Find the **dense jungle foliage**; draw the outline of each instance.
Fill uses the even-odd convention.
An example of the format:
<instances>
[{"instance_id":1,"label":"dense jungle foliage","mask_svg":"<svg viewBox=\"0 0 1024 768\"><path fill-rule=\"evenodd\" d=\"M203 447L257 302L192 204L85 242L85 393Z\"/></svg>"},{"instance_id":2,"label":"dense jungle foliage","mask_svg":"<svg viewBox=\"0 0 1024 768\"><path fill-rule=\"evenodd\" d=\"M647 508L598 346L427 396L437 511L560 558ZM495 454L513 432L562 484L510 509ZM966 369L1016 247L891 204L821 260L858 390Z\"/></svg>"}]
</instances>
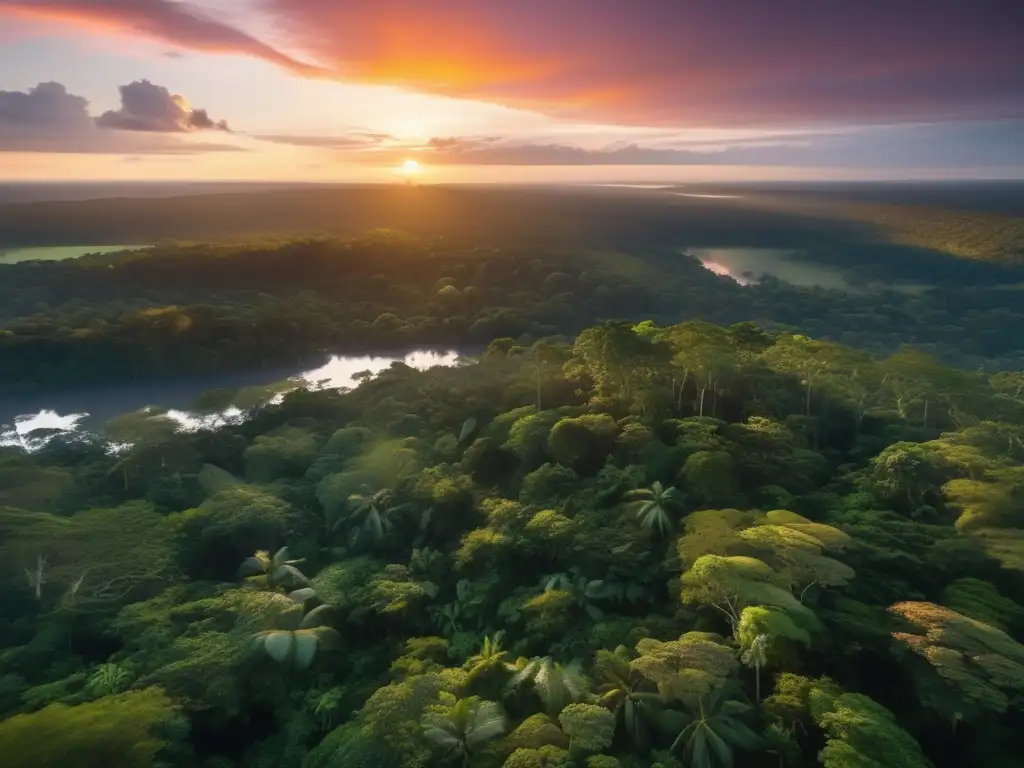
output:
<instances>
[{"instance_id":1,"label":"dense jungle foliage","mask_svg":"<svg viewBox=\"0 0 1024 768\"><path fill-rule=\"evenodd\" d=\"M555 246L460 247L443 238L424 239L382 230L356 239L315 238L236 245L176 245L72 260L0 266L0 393L190 373L225 372L307 360L323 352L404 349L417 345L481 347L497 337L573 335L589 325L611 318L672 323L696 318L724 324L752 320L769 329L788 329L885 355L910 342L953 365L991 370L1024 368L1024 342L1007 328L1024 327L1024 269L894 251L888 246L865 249L836 245L802 255L849 272L850 291L800 287L768 277L747 286L709 272L682 248L638 248L627 253ZM865 281L885 281L886 289L857 290ZM916 285L902 286L899 279L915 279Z\"/></svg>"},{"instance_id":2,"label":"dense jungle foliage","mask_svg":"<svg viewBox=\"0 0 1024 768\"><path fill-rule=\"evenodd\" d=\"M183 433L157 412L133 414L109 424L105 435L59 436L34 453L10 447L0 453L0 749L4 766L386 767L631 768L1020 766L1024 734L1024 376L949 369L911 346L879 359L850 347L745 323L723 326L696 321L665 325L603 323L583 330L571 344L499 338L462 366L418 372L400 363L350 391L295 391L234 425ZM509 284L510 293L551 279L540 271ZM463 302L469 275L454 275L450 286ZM713 290L742 291L706 277ZM502 261L488 258L488 274L500 273ZM555 281L582 282L565 270Z\"/></svg>"}]
</instances>

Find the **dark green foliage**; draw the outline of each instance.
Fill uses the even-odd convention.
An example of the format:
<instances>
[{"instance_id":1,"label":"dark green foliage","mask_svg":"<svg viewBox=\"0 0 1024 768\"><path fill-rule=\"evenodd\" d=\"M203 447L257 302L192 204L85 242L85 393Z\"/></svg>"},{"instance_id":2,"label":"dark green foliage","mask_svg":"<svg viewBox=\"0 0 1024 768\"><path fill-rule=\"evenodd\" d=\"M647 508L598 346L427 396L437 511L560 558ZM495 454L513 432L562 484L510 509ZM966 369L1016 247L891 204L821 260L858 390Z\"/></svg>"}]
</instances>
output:
<instances>
[{"instance_id":1,"label":"dark green foliage","mask_svg":"<svg viewBox=\"0 0 1024 768\"><path fill-rule=\"evenodd\" d=\"M248 486L238 486L217 493L196 508L172 515L168 520L168 526L180 537L183 562L190 571L197 574L229 574L231 569L225 568L226 562L239 562L254 551L261 549L275 549L283 540L293 518L293 511L288 503L262 490Z\"/></svg>"},{"instance_id":2,"label":"dark green foliage","mask_svg":"<svg viewBox=\"0 0 1024 768\"><path fill-rule=\"evenodd\" d=\"M0 712L0 738L41 740L39 729L62 733L59 721L97 712L96 729L71 731L38 747L102 757L101 764L334 768L550 768L811 767L1011 765L1020 753L1024 550L1019 508L1024 439L1012 378L952 372L909 350L879 362L831 342L704 323L611 323L583 332L572 345L519 337L518 320L493 312L482 327L512 326L477 362L420 372L399 363L348 392L302 390L254 410L237 426L168 433L164 419L136 414L109 427L135 443L121 454L57 441L37 453L0 449L0 499L11 506L0 508ZM511 266L485 252L461 255L474 269L439 268L426 252L415 285L368 277L358 283L369 305L356 310L369 333L396 334L446 317L407 315L410 289L469 314L496 298L470 276ZM589 278L563 265L556 280L589 292ZM547 267L525 259L516 266L543 284ZM112 713L136 701L140 716L125 726ZM158 326L182 315L151 315Z\"/></svg>"}]
</instances>

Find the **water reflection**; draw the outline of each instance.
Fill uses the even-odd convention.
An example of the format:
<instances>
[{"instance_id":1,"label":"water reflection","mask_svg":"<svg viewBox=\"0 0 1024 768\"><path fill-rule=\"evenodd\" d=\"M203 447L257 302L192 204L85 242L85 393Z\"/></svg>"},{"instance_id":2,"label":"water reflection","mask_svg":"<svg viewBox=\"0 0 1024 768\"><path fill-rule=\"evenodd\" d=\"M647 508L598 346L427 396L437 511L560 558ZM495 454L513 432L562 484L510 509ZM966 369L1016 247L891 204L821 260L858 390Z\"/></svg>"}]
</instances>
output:
<instances>
[{"instance_id":1,"label":"water reflection","mask_svg":"<svg viewBox=\"0 0 1024 768\"><path fill-rule=\"evenodd\" d=\"M118 385L77 392L61 392L32 397L0 399L0 446L38 447L55 434L65 434L88 428L97 428L110 419L121 414L142 411L170 419L186 430L215 427L244 419L245 409L236 405L216 409L210 412L197 412L195 405L197 397L216 389L223 391L228 401L247 406L280 400L286 392L301 387L313 389L356 387L367 374L376 375L398 361L420 370L457 364L461 354L453 351L417 350L401 356L392 355L332 356L323 364L314 368L248 372L170 382L149 382L144 385Z\"/></svg>"}]
</instances>

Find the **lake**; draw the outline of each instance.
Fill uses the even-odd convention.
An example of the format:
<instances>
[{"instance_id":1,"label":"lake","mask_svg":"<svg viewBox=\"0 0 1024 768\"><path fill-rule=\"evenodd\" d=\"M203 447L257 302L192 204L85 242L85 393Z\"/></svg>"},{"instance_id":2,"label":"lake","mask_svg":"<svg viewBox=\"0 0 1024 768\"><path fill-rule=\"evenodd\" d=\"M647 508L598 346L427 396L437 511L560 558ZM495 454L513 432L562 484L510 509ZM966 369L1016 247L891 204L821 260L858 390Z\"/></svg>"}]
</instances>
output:
<instances>
[{"instance_id":1,"label":"lake","mask_svg":"<svg viewBox=\"0 0 1024 768\"><path fill-rule=\"evenodd\" d=\"M379 373L399 361L421 370L437 366L455 366L461 355L452 350L415 350L402 355L331 356L320 366L309 368L296 367L130 384L120 384L80 390L0 398L0 445L31 445L26 436L38 429L70 430L96 428L113 417L145 408L168 409L167 414L188 430L241 417L241 411L234 408L212 416L201 416L191 411L197 397L213 389L237 389L257 400L264 400L278 392L303 386L318 388L354 387L358 384L356 375L367 371Z\"/></svg>"},{"instance_id":2,"label":"lake","mask_svg":"<svg viewBox=\"0 0 1024 768\"><path fill-rule=\"evenodd\" d=\"M11 264L27 261L53 261L77 258L89 254L102 254L128 250L135 250L151 247L147 245L123 245L116 245L38 246L17 248L6 248L0 247L0 264Z\"/></svg>"},{"instance_id":3,"label":"lake","mask_svg":"<svg viewBox=\"0 0 1024 768\"><path fill-rule=\"evenodd\" d=\"M730 277L743 285L755 282L763 275L767 274L786 282L805 287L815 286L831 289L851 290L851 286L840 270L823 265L793 258L798 251L783 249L755 248L693 248L685 251L700 260L706 268L718 274Z\"/></svg>"}]
</instances>

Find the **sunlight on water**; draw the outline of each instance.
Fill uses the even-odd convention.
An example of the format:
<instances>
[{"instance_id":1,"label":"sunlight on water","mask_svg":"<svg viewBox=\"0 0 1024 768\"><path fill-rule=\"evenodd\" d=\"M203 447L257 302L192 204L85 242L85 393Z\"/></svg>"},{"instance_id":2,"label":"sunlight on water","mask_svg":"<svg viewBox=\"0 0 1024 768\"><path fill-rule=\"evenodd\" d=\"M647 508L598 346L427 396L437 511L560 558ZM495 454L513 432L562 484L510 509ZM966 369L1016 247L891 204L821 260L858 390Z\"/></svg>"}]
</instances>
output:
<instances>
[{"instance_id":1,"label":"sunlight on water","mask_svg":"<svg viewBox=\"0 0 1024 768\"><path fill-rule=\"evenodd\" d=\"M698 193L690 193L674 192L673 195L691 198L720 199L743 199L742 195L722 194Z\"/></svg>"},{"instance_id":2,"label":"sunlight on water","mask_svg":"<svg viewBox=\"0 0 1024 768\"><path fill-rule=\"evenodd\" d=\"M424 370L437 366L455 366L460 358L459 352L450 351L416 350L403 356L353 356L333 355L321 366L296 373L282 382L266 381L253 383L258 392L261 387L272 387L276 394L269 393L260 400L270 403L281 402L286 391L303 387L314 389L353 388L360 383L365 373L375 375L389 368L393 363L402 362L415 369ZM91 416L84 406L80 411L63 414L52 408L44 408L36 412L17 416L12 424L0 424L0 446L18 446L33 450L44 444L53 434L50 430L67 433L85 428L83 422ZM218 413L201 414L188 409L194 395L183 401L180 394L169 391L165 398L155 397L162 407L153 408L154 413L161 414L178 423L183 430L192 431L204 428L214 428L243 421L247 412L234 406ZM29 437L35 430L48 430L41 435ZM213 381L207 389L213 389L218 383Z\"/></svg>"},{"instance_id":3,"label":"sunlight on water","mask_svg":"<svg viewBox=\"0 0 1024 768\"><path fill-rule=\"evenodd\" d=\"M727 266L714 261L703 261L702 263L705 268L714 273L721 276L730 277L738 283L742 285L747 285L751 283L746 277L734 275Z\"/></svg>"},{"instance_id":4,"label":"sunlight on water","mask_svg":"<svg viewBox=\"0 0 1024 768\"><path fill-rule=\"evenodd\" d=\"M366 356L359 357L332 356L328 362L322 366L302 373L296 378L313 385L321 385L326 388L352 387L356 384L355 375L367 371L376 374L388 368L395 362L401 361L413 368L424 370L436 366L453 366L459 357L456 352L441 352L421 350L407 354L404 358Z\"/></svg>"}]
</instances>

